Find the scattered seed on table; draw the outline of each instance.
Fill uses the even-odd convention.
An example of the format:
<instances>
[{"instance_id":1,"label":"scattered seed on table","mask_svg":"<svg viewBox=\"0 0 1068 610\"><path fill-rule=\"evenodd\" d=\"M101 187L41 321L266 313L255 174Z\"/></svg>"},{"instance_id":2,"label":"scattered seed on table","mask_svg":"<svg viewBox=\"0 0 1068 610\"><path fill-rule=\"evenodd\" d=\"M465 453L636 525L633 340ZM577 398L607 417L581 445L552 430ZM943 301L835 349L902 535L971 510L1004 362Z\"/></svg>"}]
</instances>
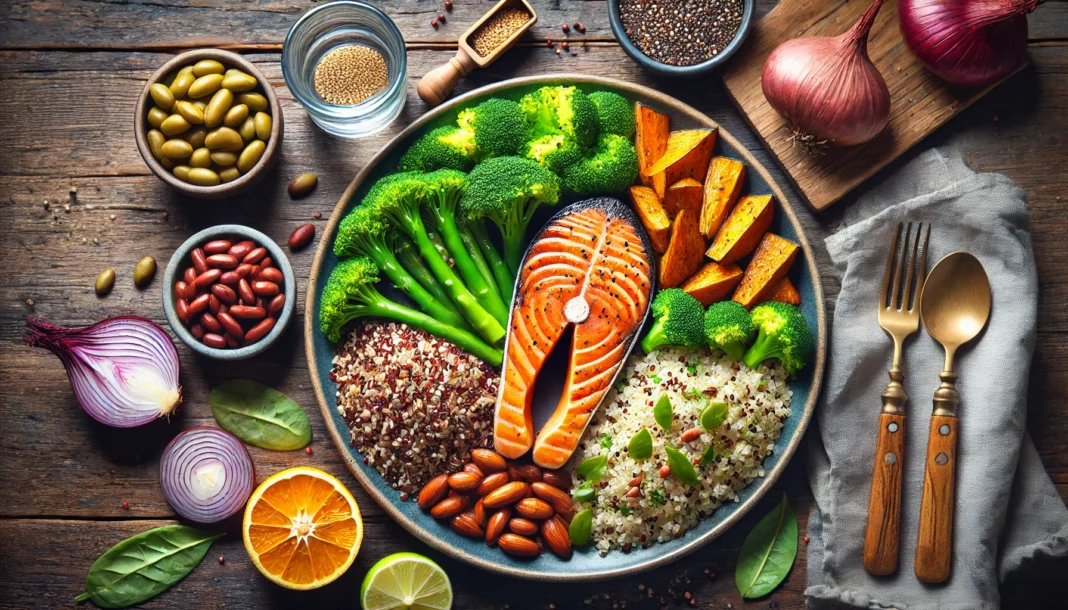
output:
<instances>
[{"instance_id":1,"label":"scattered seed on table","mask_svg":"<svg viewBox=\"0 0 1068 610\"><path fill-rule=\"evenodd\" d=\"M565 34L569 32L571 30L570 29L569 25L565 24L564 23L561 27L562 30Z\"/></svg>"},{"instance_id":2,"label":"scattered seed on table","mask_svg":"<svg viewBox=\"0 0 1068 610\"><path fill-rule=\"evenodd\" d=\"M307 455L311 455L313 454L313 450L311 446L307 446L305 451Z\"/></svg>"},{"instance_id":3,"label":"scattered seed on table","mask_svg":"<svg viewBox=\"0 0 1068 610\"><path fill-rule=\"evenodd\" d=\"M314 218L318 219L322 217L322 213L320 211L316 211L313 215Z\"/></svg>"},{"instance_id":4,"label":"scattered seed on table","mask_svg":"<svg viewBox=\"0 0 1068 610\"><path fill-rule=\"evenodd\" d=\"M445 0L447 1L444 3L445 10L451 12L453 8L453 3L449 0Z\"/></svg>"},{"instance_id":5,"label":"scattered seed on table","mask_svg":"<svg viewBox=\"0 0 1068 610\"><path fill-rule=\"evenodd\" d=\"M385 58L377 50L361 45L352 45L335 49L319 60L314 73L314 83L317 92L326 102L337 105L355 105L365 100L389 85L389 72Z\"/></svg>"},{"instance_id":6,"label":"scattered seed on table","mask_svg":"<svg viewBox=\"0 0 1068 610\"><path fill-rule=\"evenodd\" d=\"M442 23L446 23L446 16L443 14L438 14L437 19Z\"/></svg>"},{"instance_id":7,"label":"scattered seed on table","mask_svg":"<svg viewBox=\"0 0 1068 610\"><path fill-rule=\"evenodd\" d=\"M26 300L26 305L30 307L34 307L35 303L34 299L31 298Z\"/></svg>"},{"instance_id":8,"label":"scattered seed on table","mask_svg":"<svg viewBox=\"0 0 1068 610\"><path fill-rule=\"evenodd\" d=\"M476 30L470 37L475 52L482 57L487 57L512 35L530 20L531 14L524 9L510 8L497 13Z\"/></svg>"},{"instance_id":9,"label":"scattered seed on table","mask_svg":"<svg viewBox=\"0 0 1068 610\"><path fill-rule=\"evenodd\" d=\"M638 0L620 0L620 16L626 34L643 53L654 60L670 65L685 66L697 64L712 58L725 48L736 35L740 26L743 10L742 0Z\"/></svg>"},{"instance_id":10,"label":"scattered seed on table","mask_svg":"<svg viewBox=\"0 0 1068 610\"><path fill-rule=\"evenodd\" d=\"M218 563L221 565L225 563L225 560L223 556L219 556L218 559Z\"/></svg>"},{"instance_id":11,"label":"scattered seed on table","mask_svg":"<svg viewBox=\"0 0 1068 610\"><path fill-rule=\"evenodd\" d=\"M123 501L121 506L124 510L128 510L130 509L130 505L128 501Z\"/></svg>"},{"instance_id":12,"label":"scattered seed on table","mask_svg":"<svg viewBox=\"0 0 1068 610\"><path fill-rule=\"evenodd\" d=\"M567 41L563 41L561 44L561 46L562 48L567 49L568 47L568 43Z\"/></svg>"},{"instance_id":13,"label":"scattered seed on table","mask_svg":"<svg viewBox=\"0 0 1068 610\"><path fill-rule=\"evenodd\" d=\"M431 20L431 26L435 28L437 28L439 23L439 21L436 17Z\"/></svg>"}]
</instances>

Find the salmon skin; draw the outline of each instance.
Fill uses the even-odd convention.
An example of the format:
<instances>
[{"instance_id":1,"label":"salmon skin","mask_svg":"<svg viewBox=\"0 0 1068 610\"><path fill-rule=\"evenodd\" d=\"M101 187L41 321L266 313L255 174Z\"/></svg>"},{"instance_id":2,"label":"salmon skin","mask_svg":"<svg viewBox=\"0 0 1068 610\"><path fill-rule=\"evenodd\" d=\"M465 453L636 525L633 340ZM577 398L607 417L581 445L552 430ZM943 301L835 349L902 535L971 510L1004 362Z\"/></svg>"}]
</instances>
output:
<instances>
[{"instance_id":1,"label":"salmon skin","mask_svg":"<svg viewBox=\"0 0 1068 610\"><path fill-rule=\"evenodd\" d=\"M563 466L574 452L589 421L625 363L648 314L656 276L651 244L630 207L616 198L594 198L570 205L552 218L528 247L516 286L507 334L502 379L494 417L495 449L506 458L519 458L533 447L533 461L540 467L554 469ZM536 378L562 335L573 324L574 330L565 385L558 406L535 439L531 402Z\"/></svg>"}]
</instances>

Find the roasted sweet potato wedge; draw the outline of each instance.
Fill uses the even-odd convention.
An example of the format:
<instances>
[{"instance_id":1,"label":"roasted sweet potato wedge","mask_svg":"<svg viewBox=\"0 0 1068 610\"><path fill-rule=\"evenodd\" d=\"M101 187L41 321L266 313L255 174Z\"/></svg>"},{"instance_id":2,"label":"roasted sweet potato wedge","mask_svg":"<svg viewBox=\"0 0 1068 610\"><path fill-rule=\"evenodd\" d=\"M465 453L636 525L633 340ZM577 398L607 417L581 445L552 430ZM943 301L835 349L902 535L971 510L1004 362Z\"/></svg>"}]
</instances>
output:
<instances>
[{"instance_id":1,"label":"roasted sweet potato wedge","mask_svg":"<svg viewBox=\"0 0 1068 610\"><path fill-rule=\"evenodd\" d=\"M743 197L720 229L712 245L705 254L709 257L721 263L728 264L739 260L752 252L770 227L773 217L774 204L771 195L760 195Z\"/></svg>"},{"instance_id":2,"label":"roasted sweet potato wedge","mask_svg":"<svg viewBox=\"0 0 1068 610\"><path fill-rule=\"evenodd\" d=\"M654 190L645 186L632 186L630 191L631 198L635 209L650 238L654 251L659 254L663 254L668 247L670 234L671 222Z\"/></svg>"},{"instance_id":3,"label":"roasted sweet potato wedge","mask_svg":"<svg viewBox=\"0 0 1068 610\"><path fill-rule=\"evenodd\" d=\"M666 251L661 259L659 269L659 288L666 288L680 285L697 271L704 258L703 253L705 246L705 241L698 228L697 217L684 208L677 216L672 226L670 241Z\"/></svg>"},{"instance_id":4,"label":"roasted sweet potato wedge","mask_svg":"<svg viewBox=\"0 0 1068 610\"><path fill-rule=\"evenodd\" d=\"M711 160L704 184L704 196L701 214L700 227L701 233L710 238L714 237L733 208L738 198L745 176L745 166L742 162L724 157L716 157Z\"/></svg>"},{"instance_id":5,"label":"roasted sweet potato wedge","mask_svg":"<svg viewBox=\"0 0 1068 610\"><path fill-rule=\"evenodd\" d=\"M680 209L690 209L695 215L699 215L702 202L703 186L699 181L692 178L685 178L667 187L663 200L663 205L669 217L674 218Z\"/></svg>"},{"instance_id":6,"label":"roasted sweet potato wedge","mask_svg":"<svg viewBox=\"0 0 1068 610\"><path fill-rule=\"evenodd\" d=\"M741 282L731 299L749 308L768 299L785 276L798 254L800 247L793 242L771 233L766 232L745 272Z\"/></svg>"},{"instance_id":7,"label":"roasted sweet potato wedge","mask_svg":"<svg viewBox=\"0 0 1068 610\"><path fill-rule=\"evenodd\" d=\"M792 305L799 306L801 301L800 294L787 276L777 286L768 299L771 301L777 301L787 303Z\"/></svg>"},{"instance_id":8,"label":"roasted sweet potato wedge","mask_svg":"<svg viewBox=\"0 0 1068 610\"><path fill-rule=\"evenodd\" d=\"M708 262L680 288L699 301L706 307L715 302L725 300L741 281L743 273L740 267L736 265L723 265L713 262Z\"/></svg>"},{"instance_id":9,"label":"roasted sweet potato wedge","mask_svg":"<svg viewBox=\"0 0 1068 610\"><path fill-rule=\"evenodd\" d=\"M662 199L665 194L666 184L673 184L685 178L699 179L706 174L716 137L716 131L709 129L695 129L671 132L668 138L667 147L664 153L647 171L653 176L664 173L663 182L654 179L654 189Z\"/></svg>"},{"instance_id":10,"label":"roasted sweet potato wedge","mask_svg":"<svg viewBox=\"0 0 1068 610\"><path fill-rule=\"evenodd\" d=\"M656 180L648 170L657 161L661 158L667 149L670 127L670 118L666 115L658 112L638 102L635 106L636 132L635 146L638 154L639 166L639 173L642 184L652 187L662 195L665 187L664 176L659 176ZM661 185L656 189L656 181Z\"/></svg>"}]
</instances>

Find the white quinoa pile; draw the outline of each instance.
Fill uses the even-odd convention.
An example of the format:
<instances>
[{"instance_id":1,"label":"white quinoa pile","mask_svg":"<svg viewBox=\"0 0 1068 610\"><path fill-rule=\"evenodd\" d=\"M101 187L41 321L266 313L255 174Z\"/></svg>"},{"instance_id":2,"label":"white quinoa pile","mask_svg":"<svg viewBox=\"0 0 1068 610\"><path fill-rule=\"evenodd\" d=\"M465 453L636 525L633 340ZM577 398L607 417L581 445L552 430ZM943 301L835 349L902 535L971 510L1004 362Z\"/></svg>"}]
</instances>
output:
<instances>
[{"instance_id":1,"label":"white quinoa pile","mask_svg":"<svg viewBox=\"0 0 1068 610\"><path fill-rule=\"evenodd\" d=\"M402 324L368 321L355 327L333 361L331 377L338 385L337 408L350 426L352 443L366 464L374 467L405 499L438 474L461 470L472 448L491 446L493 412L499 384L499 375L493 368L447 341Z\"/></svg>"}]
</instances>

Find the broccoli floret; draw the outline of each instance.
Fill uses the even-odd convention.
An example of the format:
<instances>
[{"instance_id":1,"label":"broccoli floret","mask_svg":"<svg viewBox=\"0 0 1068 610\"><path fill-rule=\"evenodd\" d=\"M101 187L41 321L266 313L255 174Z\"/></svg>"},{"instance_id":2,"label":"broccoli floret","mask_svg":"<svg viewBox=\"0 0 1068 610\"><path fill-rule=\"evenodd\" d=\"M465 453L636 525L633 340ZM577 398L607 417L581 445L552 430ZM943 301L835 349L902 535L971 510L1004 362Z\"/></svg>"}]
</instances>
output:
<instances>
[{"instance_id":1,"label":"broccoli floret","mask_svg":"<svg viewBox=\"0 0 1068 610\"><path fill-rule=\"evenodd\" d=\"M720 349L735 361L739 361L743 358L745 351L753 341L757 331L751 319L749 312L740 304L734 301L725 301L712 304L704 314L704 334L708 344L713 349Z\"/></svg>"},{"instance_id":2,"label":"broccoli floret","mask_svg":"<svg viewBox=\"0 0 1068 610\"><path fill-rule=\"evenodd\" d=\"M751 313L751 318L758 331L757 339L744 356L744 363L751 368L755 368L764 361L770 359L778 359L788 374L794 374L805 366L811 357L813 346L810 330L802 312L798 307L785 303L770 301L754 307Z\"/></svg>"},{"instance_id":3,"label":"broccoli floret","mask_svg":"<svg viewBox=\"0 0 1068 610\"><path fill-rule=\"evenodd\" d=\"M524 156L538 162L552 171L559 174L582 159L584 154L574 139L561 133L543 135L526 143L524 150Z\"/></svg>"},{"instance_id":4,"label":"broccoli floret","mask_svg":"<svg viewBox=\"0 0 1068 610\"><path fill-rule=\"evenodd\" d=\"M638 174L638 160L635 148L629 139L613 134L607 134L600 137L596 148L584 156L580 162L569 167L563 173L562 178L565 189L580 195L605 194L623 192L633 184Z\"/></svg>"},{"instance_id":5,"label":"broccoli floret","mask_svg":"<svg viewBox=\"0 0 1068 610\"><path fill-rule=\"evenodd\" d=\"M641 348L647 354L662 346L701 347L705 343L701 324L704 308L696 298L678 288L669 288L659 292L653 300L652 307L654 322L650 332L641 340Z\"/></svg>"},{"instance_id":6,"label":"broccoli floret","mask_svg":"<svg viewBox=\"0 0 1068 610\"><path fill-rule=\"evenodd\" d=\"M526 243L525 238L527 227L536 209L542 204L555 205L559 200L560 185L556 175L534 161L519 157L497 157L482 162L473 169L469 176L469 184L460 202L462 213L469 219L489 218L499 227L503 240L504 258L513 274L517 273Z\"/></svg>"},{"instance_id":7,"label":"broccoli floret","mask_svg":"<svg viewBox=\"0 0 1068 610\"><path fill-rule=\"evenodd\" d=\"M458 124L462 130L473 132L478 158L515 155L519 153L529 134L529 126L526 120L526 116L520 104L511 100L491 98L470 109L465 110L458 116Z\"/></svg>"},{"instance_id":8,"label":"broccoli floret","mask_svg":"<svg viewBox=\"0 0 1068 610\"><path fill-rule=\"evenodd\" d=\"M617 93L605 91L598 91L589 94L589 98L596 105L600 130L600 134L614 134L630 139L635 133L635 118L633 104Z\"/></svg>"},{"instance_id":9,"label":"broccoli floret","mask_svg":"<svg viewBox=\"0 0 1068 610\"><path fill-rule=\"evenodd\" d=\"M593 146L596 142L599 130L597 119L597 108L586 94L572 86L546 86L528 94L521 99L520 103L526 115L527 121L531 126L531 140L545 135L562 134L574 139L583 148Z\"/></svg>"},{"instance_id":10,"label":"broccoli floret","mask_svg":"<svg viewBox=\"0 0 1068 610\"><path fill-rule=\"evenodd\" d=\"M468 331L456 328L425 314L391 301L382 295L375 286L379 279L379 269L369 257L360 256L343 260L334 269L328 279L320 300L319 321L321 330L331 342L338 342L341 338L343 329L352 320L365 317L376 317L394 320L443 338L495 366L501 365L502 353L488 345Z\"/></svg>"},{"instance_id":11,"label":"broccoli floret","mask_svg":"<svg viewBox=\"0 0 1068 610\"><path fill-rule=\"evenodd\" d=\"M400 160L398 167L401 172L416 171L432 171L444 168L458 170L467 170L475 163L477 151L475 135L472 131L453 125L448 125L433 129L413 144Z\"/></svg>"}]
</instances>

